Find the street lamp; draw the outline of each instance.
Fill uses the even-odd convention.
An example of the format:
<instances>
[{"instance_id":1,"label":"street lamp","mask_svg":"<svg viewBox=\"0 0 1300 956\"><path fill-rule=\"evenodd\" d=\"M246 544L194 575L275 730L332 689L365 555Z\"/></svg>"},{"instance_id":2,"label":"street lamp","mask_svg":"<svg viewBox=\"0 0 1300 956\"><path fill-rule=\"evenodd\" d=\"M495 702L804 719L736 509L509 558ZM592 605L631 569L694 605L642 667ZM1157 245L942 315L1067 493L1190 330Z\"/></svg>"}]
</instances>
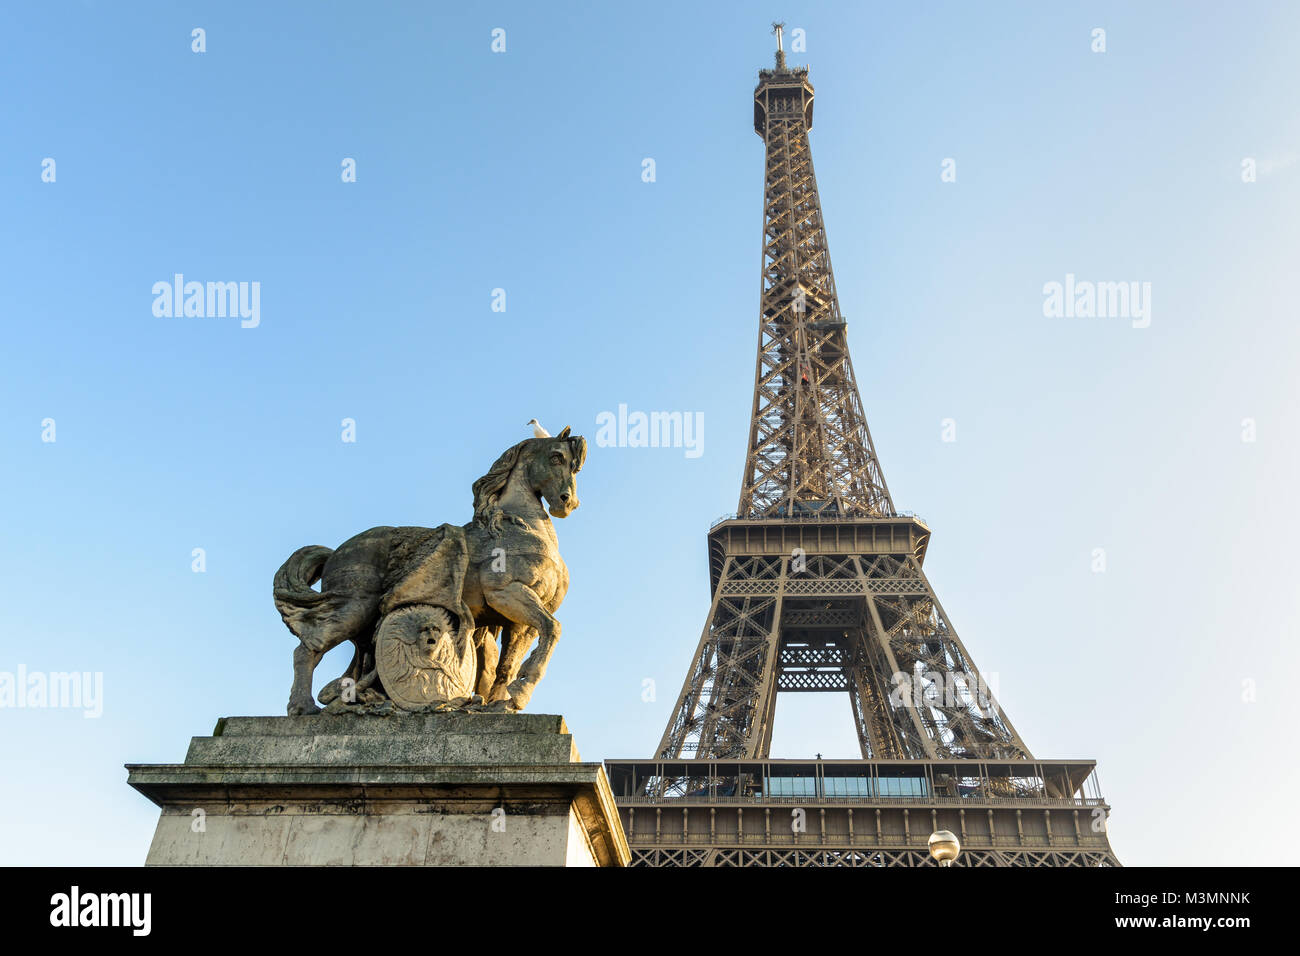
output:
<instances>
[{"instance_id":1,"label":"street lamp","mask_svg":"<svg viewBox=\"0 0 1300 956\"><path fill-rule=\"evenodd\" d=\"M955 834L947 830L939 830L932 833L928 842L930 853L941 867L950 867L960 852L960 844Z\"/></svg>"}]
</instances>

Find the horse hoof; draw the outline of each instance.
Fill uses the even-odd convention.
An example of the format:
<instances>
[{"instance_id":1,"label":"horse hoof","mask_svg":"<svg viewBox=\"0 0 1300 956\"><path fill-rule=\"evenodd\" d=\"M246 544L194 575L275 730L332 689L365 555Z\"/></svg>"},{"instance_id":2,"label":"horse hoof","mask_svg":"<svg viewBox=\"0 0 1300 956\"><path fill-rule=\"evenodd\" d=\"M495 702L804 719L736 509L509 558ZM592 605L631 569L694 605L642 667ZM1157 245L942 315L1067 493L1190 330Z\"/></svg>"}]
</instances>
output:
<instances>
[{"instance_id":1,"label":"horse hoof","mask_svg":"<svg viewBox=\"0 0 1300 956\"><path fill-rule=\"evenodd\" d=\"M321 713L321 708L312 703L304 704L291 704L287 708L287 716L298 716L313 715Z\"/></svg>"}]
</instances>

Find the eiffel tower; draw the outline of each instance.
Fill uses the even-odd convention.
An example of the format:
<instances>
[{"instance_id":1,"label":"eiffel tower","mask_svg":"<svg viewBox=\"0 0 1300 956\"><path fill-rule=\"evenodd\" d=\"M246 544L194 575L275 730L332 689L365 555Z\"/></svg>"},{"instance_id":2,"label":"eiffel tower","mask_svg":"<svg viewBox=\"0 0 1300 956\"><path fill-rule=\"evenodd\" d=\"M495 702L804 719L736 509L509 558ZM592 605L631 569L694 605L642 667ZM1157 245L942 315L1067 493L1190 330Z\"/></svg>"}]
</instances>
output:
<instances>
[{"instance_id":1,"label":"eiffel tower","mask_svg":"<svg viewBox=\"0 0 1300 956\"><path fill-rule=\"evenodd\" d=\"M1109 808L1099 792L1093 760L1036 760L982 678L922 569L931 531L922 519L895 509L863 412L835 286L809 143L814 94L806 67L787 67L780 23L774 69L760 71L754 95L754 128L766 146L759 336L749 443L737 513L715 523L708 533L711 601L706 625L654 759L606 762L635 865L930 866L929 835L944 828L957 835L963 848L955 865L1118 865L1104 828ZM777 760L769 757L777 694L833 692L848 694L861 752L861 760Z\"/></svg>"}]
</instances>

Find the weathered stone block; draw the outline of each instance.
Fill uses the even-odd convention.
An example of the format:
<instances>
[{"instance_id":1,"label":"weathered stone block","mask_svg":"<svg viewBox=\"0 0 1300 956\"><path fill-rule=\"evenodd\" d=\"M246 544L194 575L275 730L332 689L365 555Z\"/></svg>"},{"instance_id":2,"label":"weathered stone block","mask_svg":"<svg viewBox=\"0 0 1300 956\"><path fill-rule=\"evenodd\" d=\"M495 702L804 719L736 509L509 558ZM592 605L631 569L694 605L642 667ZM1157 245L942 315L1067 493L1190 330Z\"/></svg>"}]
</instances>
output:
<instances>
[{"instance_id":1,"label":"weathered stone block","mask_svg":"<svg viewBox=\"0 0 1300 956\"><path fill-rule=\"evenodd\" d=\"M602 765L582 762L562 718L556 715L447 713L430 715L358 716L240 717L220 719L211 736L192 738L184 765L128 765L129 783L160 806L162 813L145 863L149 865L626 865L629 853Z\"/></svg>"}]
</instances>

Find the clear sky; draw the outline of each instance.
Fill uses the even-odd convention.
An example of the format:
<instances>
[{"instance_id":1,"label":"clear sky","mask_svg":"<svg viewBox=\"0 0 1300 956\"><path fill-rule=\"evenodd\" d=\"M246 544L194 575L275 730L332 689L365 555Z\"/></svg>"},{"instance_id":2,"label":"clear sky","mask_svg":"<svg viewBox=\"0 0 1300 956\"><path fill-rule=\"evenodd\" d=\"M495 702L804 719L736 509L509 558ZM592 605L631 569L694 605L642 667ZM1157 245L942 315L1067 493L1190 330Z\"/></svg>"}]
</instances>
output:
<instances>
[{"instance_id":1,"label":"clear sky","mask_svg":"<svg viewBox=\"0 0 1300 956\"><path fill-rule=\"evenodd\" d=\"M0 709L0 863L142 863L158 811L125 784L124 762L174 762L223 715L284 713L294 643L271 603L271 574L301 544L333 545L370 526L468 520L471 485L533 418L594 437L596 416L619 407L703 414L703 450L593 447L578 483L583 507L556 527L572 576L561 644L530 709L564 714L586 759L651 756L685 674L708 607L705 530L737 503L750 412L757 316L763 145L752 129L751 89L771 58L770 18L803 30L817 96L812 142L836 276L865 407L895 504L923 515L934 530L926 569L962 638L1036 756L1097 758L1117 853L1125 864L1268 863L1300 782L1284 703L1297 666L1297 309L1294 283L1300 238L1300 9L1290 4L860 4L787 2L783 8L735 4L174 4L42 3L9 8L0 37L0 267L7 312L0 361L0 671L103 673L102 717L65 709ZM857 756L847 700L813 694L779 702L775 756ZM260 282L260 320L155 316L153 286L179 272L192 281ZM1075 280L1150 283L1150 320L1044 316L1044 285ZM343 648L321 664L318 686L347 664ZM193 28L206 30L206 53L192 52ZM505 29L506 52L492 53L492 29Z\"/></svg>"}]
</instances>

